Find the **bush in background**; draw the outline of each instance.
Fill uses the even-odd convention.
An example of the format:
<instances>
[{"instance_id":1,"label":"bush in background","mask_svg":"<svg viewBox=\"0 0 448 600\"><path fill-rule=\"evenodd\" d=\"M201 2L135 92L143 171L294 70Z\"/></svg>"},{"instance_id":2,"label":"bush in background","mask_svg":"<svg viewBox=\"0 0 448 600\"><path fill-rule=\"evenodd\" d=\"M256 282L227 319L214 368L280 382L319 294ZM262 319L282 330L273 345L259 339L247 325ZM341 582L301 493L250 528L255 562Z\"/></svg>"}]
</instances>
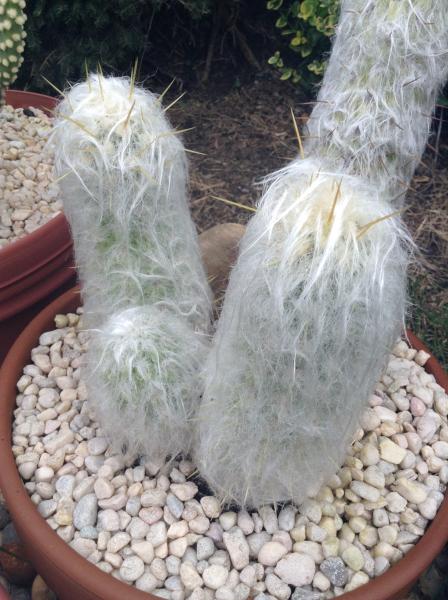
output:
<instances>
[{"instance_id":1,"label":"bush in background","mask_svg":"<svg viewBox=\"0 0 448 600\"><path fill-rule=\"evenodd\" d=\"M60 87L64 86L67 80L77 80L83 76L86 62L89 69L96 69L99 62L107 71L128 73L136 57L142 57L150 36L154 35L154 23L161 13L173 13L168 22L170 27L165 27L162 33L168 37L176 35L176 22L197 19L209 13L215 0L28 0L26 11L28 16L27 29L28 38L25 54L25 63L20 74L19 87L29 87L37 91L51 91L42 75Z\"/></svg>"},{"instance_id":2,"label":"bush in background","mask_svg":"<svg viewBox=\"0 0 448 600\"><path fill-rule=\"evenodd\" d=\"M285 0L268 0L267 8L278 13L278 17L275 24L280 31L282 36L286 37L289 44L289 54L286 58L283 51L277 50L268 61L280 71L282 80L290 80L294 83L313 83L320 79L325 67L324 53L330 49L330 38L333 34L338 17L339 0L305 0L301 1Z\"/></svg>"}]
</instances>

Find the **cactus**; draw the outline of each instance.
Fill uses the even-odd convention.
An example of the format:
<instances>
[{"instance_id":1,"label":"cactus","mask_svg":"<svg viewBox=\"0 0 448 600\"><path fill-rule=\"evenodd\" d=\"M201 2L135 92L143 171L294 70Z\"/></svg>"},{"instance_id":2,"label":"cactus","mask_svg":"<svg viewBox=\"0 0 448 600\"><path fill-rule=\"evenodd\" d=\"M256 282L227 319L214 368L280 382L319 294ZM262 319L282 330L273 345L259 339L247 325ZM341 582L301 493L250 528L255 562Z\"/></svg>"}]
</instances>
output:
<instances>
[{"instance_id":1,"label":"cactus","mask_svg":"<svg viewBox=\"0 0 448 600\"><path fill-rule=\"evenodd\" d=\"M23 61L24 41L26 37L26 33L23 28L26 18L24 11L25 5L25 0L0 0L0 106L4 105L5 101L5 90L15 81L20 67Z\"/></svg>"},{"instance_id":2,"label":"cactus","mask_svg":"<svg viewBox=\"0 0 448 600\"><path fill-rule=\"evenodd\" d=\"M232 273L215 339L205 370L205 392L199 414L195 458L202 474L220 498L255 507L268 503L292 500L299 503L317 492L322 483L340 467L358 425L358 419L386 363L389 350L403 328L406 308L406 269L413 245L395 210L403 204L403 194L425 146L437 91L447 75L448 17L443 0L344 0L334 46L317 104L310 117L310 137L300 158L268 179L266 190L242 240L238 262Z\"/></svg>"},{"instance_id":3,"label":"cactus","mask_svg":"<svg viewBox=\"0 0 448 600\"><path fill-rule=\"evenodd\" d=\"M86 81L74 86L58 108L53 140L56 147L56 167L60 176L65 213L71 226L75 244L75 253L81 280L86 324L91 329L91 343L87 356L87 386L103 429L119 450L124 448L133 455L145 454L162 459L189 448L191 419L199 399L200 387L197 380L206 353L211 311L211 295L200 257L196 233L189 212L186 195L187 167L183 145L166 120L160 97L136 87L133 80L91 74Z\"/></svg>"}]
</instances>

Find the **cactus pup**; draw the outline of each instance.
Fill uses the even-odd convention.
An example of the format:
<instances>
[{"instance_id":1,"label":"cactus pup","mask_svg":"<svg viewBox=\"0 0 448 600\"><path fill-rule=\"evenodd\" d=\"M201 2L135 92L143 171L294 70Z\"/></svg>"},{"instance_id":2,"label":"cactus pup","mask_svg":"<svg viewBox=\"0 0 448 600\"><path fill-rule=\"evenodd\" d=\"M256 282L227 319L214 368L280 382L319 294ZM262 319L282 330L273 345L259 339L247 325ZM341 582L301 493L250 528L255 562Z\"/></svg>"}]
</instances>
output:
<instances>
[{"instance_id":1,"label":"cactus pup","mask_svg":"<svg viewBox=\"0 0 448 600\"><path fill-rule=\"evenodd\" d=\"M135 86L134 79L90 75L86 81L71 88L58 109L54 135L57 169L60 176L65 213L70 223L74 239L76 259L81 281L86 325L92 331L87 363L89 394L103 429L116 446L134 455L139 454L161 459L189 449L191 421L201 393L198 378L207 348L211 309L211 296L200 256L196 232L189 213L186 190L187 168L184 148L176 132L170 126L158 96Z\"/></svg>"},{"instance_id":2,"label":"cactus pup","mask_svg":"<svg viewBox=\"0 0 448 600\"><path fill-rule=\"evenodd\" d=\"M428 136L436 95L447 75L448 17L443 0L342 0L341 15L326 75L309 123L310 135L302 156L267 180L267 187L241 243L239 260L231 275L222 314L206 368L204 398L199 414L195 458L202 474L220 498L253 507L290 500L298 503L317 492L322 483L340 467L357 427L361 413L387 361L389 351L402 330L406 308L406 270L413 244L397 213Z\"/></svg>"}]
</instances>

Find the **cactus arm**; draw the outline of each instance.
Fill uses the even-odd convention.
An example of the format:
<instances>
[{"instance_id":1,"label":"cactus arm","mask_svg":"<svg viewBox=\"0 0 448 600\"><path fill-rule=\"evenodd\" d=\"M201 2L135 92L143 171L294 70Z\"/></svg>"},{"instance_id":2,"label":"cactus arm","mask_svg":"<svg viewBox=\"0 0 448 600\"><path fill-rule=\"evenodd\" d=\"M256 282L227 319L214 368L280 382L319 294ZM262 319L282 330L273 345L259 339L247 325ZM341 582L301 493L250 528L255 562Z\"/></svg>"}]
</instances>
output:
<instances>
[{"instance_id":1,"label":"cactus arm","mask_svg":"<svg viewBox=\"0 0 448 600\"><path fill-rule=\"evenodd\" d=\"M406 309L406 269L412 248L411 239L397 215L397 189L402 192L420 158L426 140L436 92L447 73L446 62L448 17L442 0L342 0L342 15L319 99L310 119L310 138L304 148L305 155L268 179L265 192L241 242L239 259L231 275L222 314L205 372L205 389L199 420L195 459L204 477L219 496L249 506L293 500L298 503L317 492L319 487L342 464L362 411L385 365L391 347L403 328Z\"/></svg>"},{"instance_id":2,"label":"cactus arm","mask_svg":"<svg viewBox=\"0 0 448 600\"><path fill-rule=\"evenodd\" d=\"M170 127L158 96L134 86L133 80L91 75L86 82L74 86L58 109L54 137L57 172L65 175L61 181L64 210L70 223L75 243L75 253L82 286L86 324L91 330L91 343L87 357L89 394L103 429L119 450L125 448L131 455L146 454L163 458L189 448L191 423L201 390L197 378L206 353L211 311L211 295L200 257L196 233L189 213L186 190L187 168L184 148L176 132Z\"/></svg>"}]
</instances>

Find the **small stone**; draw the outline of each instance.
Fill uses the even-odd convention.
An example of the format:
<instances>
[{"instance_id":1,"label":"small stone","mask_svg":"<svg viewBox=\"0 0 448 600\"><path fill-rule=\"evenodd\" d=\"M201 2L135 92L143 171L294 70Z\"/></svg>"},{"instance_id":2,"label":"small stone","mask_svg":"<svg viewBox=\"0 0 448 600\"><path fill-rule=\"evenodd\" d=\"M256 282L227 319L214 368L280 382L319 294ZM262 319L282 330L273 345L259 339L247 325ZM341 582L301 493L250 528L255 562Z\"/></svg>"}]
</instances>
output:
<instances>
[{"instance_id":1,"label":"small stone","mask_svg":"<svg viewBox=\"0 0 448 600\"><path fill-rule=\"evenodd\" d=\"M252 588L255 584L257 580L255 567L253 565L249 565L243 569L240 574L240 581L242 582L250 588Z\"/></svg>"},{"instance_id":2,"label":"small stone","mask_svg":"<svg viewBox=\"0 0 448 600\"><path fill-rule=\"evenodd\" d=\"M198 573L195 567L190 562L186 562L181 564L180 569L180 576L182 583L187 590L192 590L201 586L203 582L201 577Z\"/></svg>"},{"instance_id":3,"label":"small stone","mask_svg":"<svg viewBox=\"0 0 448 600\"><path fill-rule=\"evenodd\" d=\"M62 496L71 498L72 496L76 481L74 475L65 475L58 478L56 482L55 487L56 491Z\"/></svg>"},{"instance_id":4,"label":"small stone","mask_svg":"<svg viewBox=\"0 0 448 600\"><path fill-rule=\"evenodd\" d=\"M288 600L291 594L291 590L290 587L274 574L271 573L266 576L266 587L269 593L279 600Z\"/></svg>"},{"instance_id":5,"label":"small stone","mask_svg":"<svg viewBox=\"0 0 448 600\"><path fill-rule=\"evenodd\" d=\"M232 511L227 511L229 512L223 512L219 517L219 522L221 526L224 531L228 531L229 530L236 525L237 519L237 515L236 513Z\"/></svg>"},{"instance_id":6,"label":"small stone","mask_svg":"<svg viewBox=\"0 0 448 600\"><path fill-rule=\"evenodd\" d=\"M79 500L74 509L73 516L73 525L79 530L86 526L92 526L96 524L98 506L95 494L87 494Z\"/></svg>"},{"instance_id":7,"label":"small stone","mask_svg":"<svg viewBox=\"0 0 448 600\"><path fill-rule=\"evenodd\" d=\"M229 531L223 533L223 540L224 544L229 554L232 564L236 569L240 570L249 564L249 546L243 533L238 527L234 527Z\"/></svg>"},{"instance_id":8,"label":"small stone","mask_svg":"<svg viewBox=\"0 0 448 600\"><path fill-rule=\"evenodd\" d=\"M388 570L390 566L390 562L386 557L382 556L378 556L374 559L374 563L375 567L374 566L375 577L377 577L382 574L387 570Z\"/></svg>"},{"instance_id":9,"label":"small stone","mask_svg":"<svg viewBox=\"0 0 448 600\"><path fill-rule=\"evenodd\" d=\"M402 477L398 479L396 487L396 491L407 500L412 503L418 504L426 500L428 493L428 489L422 484Z\"/></svg>"},{"instance_id":10,"label":"small stone","mask_svg":"<svg viewBox=\"0 0 448 600\"><path fill-rule=\"evenodd\" d=\"M393 464L400 464L404 458L406 454L406 450L402 448L397 444L386 438L381 441L379 445L381 458L384 460Z\"/></svg>"},{"instance_id":11,"label":"small stone","mask_svg":"<svg viewBox=\"0 0 448 600\"><path fill-rule=\"evenodd\" d=\"M275 566L280 559L288 552L282 543L272 541L268 542L262 546L258 554L258 562L266 566Z\"/></svg>"},{"instance_id":12,"label":"small stone","mask_svg":"<svg viewBox=\"0 0 448 600\"><path fill-rule=\"evenodd\" d=\"M197 556L198 561L205 560L212 556L216 549L214 543L212 539L208 537L201 537L198 541L196 546L196 550Z\"/></svg>"},{"instance_id":13,"label":"small stone","mask_svg":"<svg viewBox=\"0 0 448 600\"><path fill-rule=\"evenodd\" d=\"M135 583L136 588L144 592L149 593L153 592L158 587L160 583L158 579L152 574L145 571L144 573Z\"/></svg>"},{"instance_id":14,"label":"small stone","mask_svg":"<svg viewBox=\"0 0 448 600\"><path fill-rule=\"evenodd\" d=\"M168 538L172 539L181 538L187 535L189 529L188 525L186 521L177 521L172 524L169 528L167 534Z\"/></svg>"},{"instance_id":15,"label":"small stone","mask_svg":"<svg viewBox=\"0 0 448 600\"><path fill-rule=\"evenodd\" d=\"M351 545L342 552L342 558L349 568L350 568L354 571L359 571L363 568L364 564L364 558L362 554L358 548L353 545Z\"/></svg>"},{"instance_id":16,"label":"small stone","mask_svg":"<svg viewBox=\"0 0 448 600\"><path fill-rule=\"evenodd\" d=\"M179 558L182 558L188 546L188 542L185 536L184 538L179 538L174 540L169 543L169 553Z\"/></svg>"},{"instance_id":17,"label":"small stone","mask_svg":"<svg viewBox=\"0 0 448 600\"><path fill-rule=\"evenodd\" d=\"M397 492L389 492L385 498L387 503L387 507L390 512L395 513L403 512L405 510L407 503L406 499Z\"/></svg>"},{"instance_id":18,"label":"small stone","mask_svg":"<svg viewBox=\"0 0 448 600\"><path fill-rule=\"evenodd\" d=\"M111 537L107 545L107 551L116 554L126 546L130 543L131 537L128 533L124 532L119 532Z\"/></svg>"},{"instance_id":19,"label":"small stone","mask_svg":"<svg viewBox=\"0 0 448 600\"><path fill-rule=\"evenodd\" d=\"M378 449L375 445L368 443L363 446L360 452L360 459L364 466L368 466L375 465L379 462L380 456Z\"/></svg>"},{"instance_id":20,"label":"small stone","mask_svg":"<svg viewBox=\"0 0 448 600\"><path fill-rule=\"evenodd\" d=\"M184 510L184 505L173 493L168 493L166 500L166 504L171 513L176 519L180 519L181 516Z\"/></svg>"},{"instance_id":21,"label":"small stone","mask_svg":"<svg viewBox=\"0 0 448 600\"><path fill-rule=\"evenodd\" d=\"M53 480L54 476L54 470L48 466L44 466L37 469L35 473L35 481L38 482L50 482Z\"/></svg>"},{"instance_id":22,"label":"small stone","mask_svg":"<svg viewBox=\"0 0 448 600\"><path fill-rule=\"evenodd\" d=\"M416 355L415 354L414 360L418 365L423 366L424 366L429 359L430 358L430 354L422 350L419 350Z\"/></svg>"},{"instance_id":23,"label":"small stone","mask_svg":"<svg viewBox=\"0 0 448 600\"><path fill-rule=\"evenodd\" d=\"M57 503L55 500L49 499L51 500L45 500L41 502L38 506L38 511L42 517L46 519L48 518L56 512L57 508Z\"/></svg>"},{"instance_id":24,"label":"small stone","mask_svg":"<svg viewBox=\"0 0 448 600\"><path fill-rule=\"evenodd\" d=\"M253 520L249 514L246 510L241 510L237 516L237 525L243 532L247 536L254 532L254 524Z\"/></svg>"},{"instance_id":25,"label":"small stone","mask_svg":"<svg viewBox=\"0 0 448 600\"><path fill-rule=\"evenodd\" d=\"M114 510L110 509L106 509L98 513L98 529L112 532L120 530L120 523L119 516Z\"/></svg>"},{"instance_id":26,"label":"small stone","mask_svg":"<svg viewBox=\"0 0 448 600\"><path fill-rule=\"evenodd\" d=\"M320 566L320 570L330 581L334 586L342 587L345 586L348 578L348 574L343 560L339 557L331 557L326 559L322 562Z\"/></svg>"},{"instance_id":27,"label":"small stone","mask_svg":"<svg viewBox=\"0 0 448 600\"><path fill-rule=\"evenodd\" d=\"M135 554L141 558L146 564L150 564L154 558L154 549L151 543L147 541L132 541L131 548Z\"/></svg>"},{"instance_id":28,"label":"small stone","mask_svg":"<svg viewBox=\"0 0 448 600\"><path fill-rule=\"evenodd\" d=\"M161 545L167 541L167 530L166 525L162 520L151 525L147 535L147 540L150 541L155 548Z\"/></svg>"},{"instance_id":29,"label":"small stone","mask_svg":"<svg viewBox=\"0 0 448 600\"><path fill-rule=\"evenodd\" d=\"M202 578L206 586L213 590L216 590L224 585L227 579L228 575L228 570L224 566L218 565L211 565L205 569L202 575Z\"/></svg>"},{"instance_id":30,"label":"small stone","mask_svg":"<svg viewBox=\"0 0 448 600\"><path fill-rule=\"evenodd\" d=\"M316 569L314 560L308 555L297 553L290 553L280 560L275 567L274 572L281 580L290 585L298 587L310 584L312 582Z\"/></svg>"},{"instance_id":31,"label":"small stone","mask_svg":"<svg viewBox=\"0 0 448 600\"><path fill-rule=\"evenodd\" d=\"M96 550L96 544L94 540L78 537L73 540L70 545L77 553L86 558Z\"/></svg>"},{"instance_id":32,"label":"small stone","mask_svg":"<svg viewBox=\"0 0 448 600\"><path fill-rule=\"evenodd\" d=\"M430 520L434 519L437 513L438 506L436 501L433 497L428 497L427 499L418 505L418 509L421 515L426 519Z\"/></svg>"},{"instance_id":33,"label":"small stone","mask_svg":"<svg viewBox=\"0 0 448 600\"><path fill-rule=\"evenodd\" d=\"M260 550L263 545L271 540L271 536L267 532L263 531L263 532L251 534L247 539L250 551L250 557L257 558Z\"/></svg>"},{"instance_id":34,"label":"small stone","mask_svg":"<svg viewBox=\"0 0 448 600\"><path fill-rule=\"evenodd\" d=\"M281 510L278 517L278 524L279 528L285 531L290 531L294 527L296 510L290 505L288 505Z\"/></svg>"},{"instance_id":35,"label":"small stone","mask_svg":"<svg viewBox=\"0 0 448 600\"><path fill-rule=\"evenodd\" d=\"M322 545L319 543L311 541L296 542L293 547L294 552L306 554L312 557L317 564L321 563L324 558Z\"/></svg>"},{"instance_id":36,"label":"small stone","mask_svg":"<svg viewBox=\"0 0 448 600\"><path fill-rule=\"evenodd\" d=\"M213 496L203 496L200 501L202 507L206 516L211 519L215 519L219 517L221 510L220 504L218 500Z\"/></svg>"},{"instance_id":37,"label":"small stone","mask_svg":"<svg viewBox=\"0 0 448 600\"><path fill-rule=\"evenodd\" d=\"M115 490L113 485L106 479L99 478L95 481L94 488L95 494L99 500L101 500L109 498L113 495Z\"/></svg>"},{"instance_id":38,"label":"small stone","mask_svg":"<svg viewBox=\"0 0 448 600\"><path fill-rule=\"evenodd\" d=\"M132 582L137 580L143 575L144 571L144 563L141 558L137 556L133 556L125 559L122 564L120 568L120 575L123 580L128 582Z\"/></svg>"},{"instance_id":39,"label":"small stone","mask_svg":"<svg viewBox=\"0 0 448 600\"><path fill-rule=\"evenodd\" d=\"M165 504L167 496L166 492L160 489L151 489L144 492L141 497L141 503L143 507L153 507L158 506L163 507Z\"/></svg>"},{"instance_id":40,"label":"small stone","mask_svg":"<svg viewBox=\"0 0 448 600\"><path fill-rule=\"evenodd\" d=\"M62 497L58 502L57 511L54 517L55 520L58 525L63 526L71 525L73 521L74 502L71 498L67 497Z\"/></svg>"},{"instance_id":41,"label":"small stone","mask_svg":"<svg viewBox=\"0 0 448 600\"><path fill-rule=\"evenodd\" d=\"M436 441L432 446L433 449L436 456L444 460L448 460L448 443L444 441Z\"/></svg>"},{"instance_id":42,"label":"small stone","mask_svg":"<svg viewBox=\"0 0 448 600\"><path fill-rule=\"evenodd\" d=\"M347 592L351 591L369 582L369 577L366 573L362 572L355 572L350 581L345 588Z\"/></svg>"},{"instance_id":43,"label":"small stone","mask_svg":"<svg viewBox=\"0 0 448 600\"><path fill-rule=\"evenodd\" d=\"M96 528L92 526L84 526L80 531L80 537L82 537L88 539L98 539L98 532Z\"/></svg>"},{"instance_id":44,"label":"small stone","mask_svg":"<svg viewBox=\"0 0 448 600\"><path fill-rule=\"evenodd\" d=\"M31 600L57 600L56 595L50 590L45 582L41 576L37 575L33 582L31 593Z\"/></svg>"},{"instance_id":45,"label":"small stone","mask_svg":"<svg viewBox=\"0 0 448 600\"><path fill-rule=\"evenodd\" d=\"M190 520L188 524L190 531L191 531L197 534L204 534L209 530L210 522L208 518L202 515L200 515Z\"/></svg>"},{"instance_id":46,"label":"small stone","mask_svg":"<svg viewBox=\"0 0 448 600\"><path fill-rule=\"evenodd\" d=\"M27 480L31 479L34 474L36 470L37 465L33 462L23 462L18 468L18 470L22 478L22 479Z\"/></svg>"},{"instance_id":47,"label":"small stone","mask_svg":"<svg viewBox=\"0 0 448 600\"><path fill-rule=\"evenodd\" d=\"M184 483L178 484L175 483L171 484L170 488L173 493L178 499L182 501L186 501L191 500L195 496L198 491L197 485L192 482L188 482Z\"/></svg>"},{"instance_id":48,"label":"small stone","mask_svg":"<svg viewBox=\"0 0 448 600\"><path fill-rule=\"evenodd\" d=\"M314 523L318 524L321 520L322 516L322 510L320 505L317 501L313 500L306 500L300 507L300 513Z\"/></svg>"},{"instance_id":49,"label":"small stone","mask_svg":"<svg viewBox=\"0 0 448 600\"><path fill-rule=\"evenodd\" d=\"M271 534L278 530L278 521L277 516L275 512L271 506L263 506L258 511L261 518L263 522L263 525L266 531Z\"/></svg>"}]
</instances>

